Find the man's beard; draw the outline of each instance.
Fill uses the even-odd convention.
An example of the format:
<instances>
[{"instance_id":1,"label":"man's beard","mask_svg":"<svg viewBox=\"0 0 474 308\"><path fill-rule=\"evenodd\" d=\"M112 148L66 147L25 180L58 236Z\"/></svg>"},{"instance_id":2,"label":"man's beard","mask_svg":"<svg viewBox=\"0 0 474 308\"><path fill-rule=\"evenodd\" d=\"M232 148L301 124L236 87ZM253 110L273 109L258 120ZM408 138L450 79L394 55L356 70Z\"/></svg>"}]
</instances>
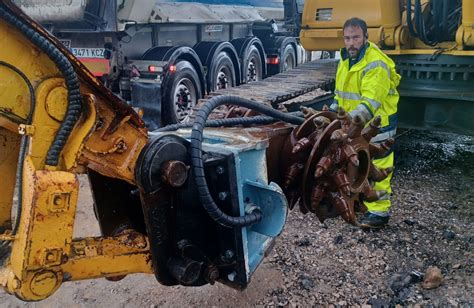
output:
<instances>
[{"instance_id":1,"label":"man's beard","mask_svg":"<svg viewBox=\"0 0 474 308\"><path fill-rule=\"evenodd\" d=\"M348 51L351 58L352 59L356 59L359 54L360 50L361 49L354 48L350 48ZM351 53L351 52L355 52L356 53Z\"/></svg>"}]
</instances>

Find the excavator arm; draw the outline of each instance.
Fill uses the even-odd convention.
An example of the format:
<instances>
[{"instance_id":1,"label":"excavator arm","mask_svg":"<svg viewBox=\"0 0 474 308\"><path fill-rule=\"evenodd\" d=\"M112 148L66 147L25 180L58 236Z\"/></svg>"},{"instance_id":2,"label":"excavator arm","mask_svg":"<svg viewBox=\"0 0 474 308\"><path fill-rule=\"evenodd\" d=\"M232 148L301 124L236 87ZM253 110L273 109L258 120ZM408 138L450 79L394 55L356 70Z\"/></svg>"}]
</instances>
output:
<instances>
[{"instance_id":1,"label":"excavator arm","mask_svg":"<svg viewBox=\"0 0 474 308\"><path fill-rule=\"evenodd\" d=\"M2 175L0 201L0 285L8 292L28 301L41 300L53 294L63 282L102 277L117 280L130 273L153 273L161 284L197 286L218 281L236 288L244 288L285 223L288 209L298 204L302 212L314 212L319 219L340 215L348 222L356 224L354 211L361 206L362 197L372 200L378 198L367 181L373 175L379 180L389 171L376 169L371 163L371 157L381 155L391 144L373 145L369 141L378 132L377 121L365 127L359 118L352 119L341 109L338 114L326 111L305 110L305 118L277 111L267 106L236 97L221 96L207 102L197 112L192 129L148 132L143 122L133 109L103 86L63 45L9 1L1 1L0 9L0 171ZM80 174L87 174L94 201L94 209L102 235L97 237L73 238ZM219 126L254 124L249 127L227 127L203 131L212 110L223 105L237 105L267 116L254 119L220 119Z\"/></svg>"},{"instance_id":2,"label":"excavator arm","mask_svg":"<svg viewBox=\"0 0 474 308\"><path fill-rule=\"evenodd\" d=\"M138 272L151 272L148 244L145 236L138 236L133 240L139 244L130 245L129 239L104 237L73 240L72 236L79 184L77 175L90 169L109 177L120 179L131 184L135 183L135 162L148 140L147 132L143 123L133 110L121 101L91 75L58 41L9 2L3 2L0 6L0 41L4 47L0 52L0 98L0 134L2 141L0 152L0 171L2 175L2 193L0 197L0 228L3 245L12 244L8 265L1 271L1 283L9 291L26 300L41 299L55 291L62 281ZM13 205L15 184L18 190L18 203ZM11 212L14 207L16 211L12 221Z\"/></svg>"}]
</instances>

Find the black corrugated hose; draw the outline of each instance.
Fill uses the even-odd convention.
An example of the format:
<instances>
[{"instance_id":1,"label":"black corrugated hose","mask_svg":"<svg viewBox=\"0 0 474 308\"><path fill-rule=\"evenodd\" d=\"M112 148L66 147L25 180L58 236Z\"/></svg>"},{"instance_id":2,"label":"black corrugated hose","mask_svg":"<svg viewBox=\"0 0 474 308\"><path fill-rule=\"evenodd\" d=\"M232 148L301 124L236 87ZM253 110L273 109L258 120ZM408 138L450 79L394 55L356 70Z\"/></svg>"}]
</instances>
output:
<instances>
[{"instance_id":1,"label":"black corrugated hose","mask_svg":"<svg viewBox=\"0 0 474 308\"><path fill-rule=\"evenodd\" d=\"M454 40L456 31L461 21L462 2L459 0L442 0L432 1L426 13L426 22L423 13L423 8L420 0L407 0L407 16L412 16L412 10L413 12L413 18L407 18L407 24L411 35L418 38L427 45L433 46L441 42ZM414 9L411 7L413 2Z\"/></svg>"},{"instance_id":2,"label":"black corrugated hose","mask_svg":"<svg viewBox=\"0 0 474 308\"><path fill-rule=\"evenodd\" d=\"M205 123L205 127L226 127L240 125L261 125L270 124L279 121L279 120L269 116L254 116L250 117L244 117L230 118L211 120L207 120ZM193 125L193 123L179 123L165 126L157 129L152 132L164 132L173 131L184 128L191 128ZM289 114L297 116L302 115L300 111L289 113Z\"/></svg>"},{"instance_id":3,"label":"black corrugated hose","mask_svg":"<svg viewBox=\"0 0 474 308\"><path fill-rule=\"evenodd\" d=\"M66 114L52 144L48 150L46 160L46 164L52 166L57 166L59 161L59 156L81 112L82 105L79 87L79 81L73 67L67 58L52 44L29 26L25 24L19 19L7 11L4 7L0 6L0 17L22 32L28 39L42 51L56 64L63 75L68 92L68 104Z\"/></svg>"},{"instance_id":4,"label":"black corrugated hose","mask_svg":"<svg viewBox=\"0 0 474 308\"><path fill-rule=\"evenodd\" d=\"M206 121L212 110L221 105L234 105L251 109L263 114L292 124L299 125L305 121L302 118L278 111L261 103L234 96L217 96L204 103L198 111L196 115L192 130L190 150L191 162L193 169L195 180L198 190L201 203L212 219L221 225L227 227L243 227L251 225L262 220L263 216L261 212L257 210L243 216L236 217L228 215L220 210L214 201L211 195L205 178L202 154L202 145L203 131Z\"/></svg>"}]
</instances>

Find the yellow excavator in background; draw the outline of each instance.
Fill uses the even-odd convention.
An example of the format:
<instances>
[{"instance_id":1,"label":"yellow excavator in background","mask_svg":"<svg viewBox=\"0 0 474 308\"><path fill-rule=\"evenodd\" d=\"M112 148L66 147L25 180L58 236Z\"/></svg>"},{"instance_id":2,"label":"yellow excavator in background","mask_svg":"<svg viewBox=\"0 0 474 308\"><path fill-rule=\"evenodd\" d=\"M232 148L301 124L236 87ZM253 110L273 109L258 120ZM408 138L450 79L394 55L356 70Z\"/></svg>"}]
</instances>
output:
<instances>
[{"instance_id":1,"label":"yellow excavator in background","mask_svg":"<svg viewBox=\"0 0 474 308\"><path fill-rule=\"evenodd\" d=\"M410 126L438 127L452 129L463 133L474 134L474 127L472 120L474 116L474 89L472 85L474 81L474 0L361 0L357 1L331 0L306 0L302 17L300 37L303 47L307 50L320 50L337 51L343 46L342 29L343 23L352 16L364 19L368 26L369 39L375 43L396 62L397 68L402 78L399 90L401 97L399 116L403 123Z\"/></svg>"}]
</instances>

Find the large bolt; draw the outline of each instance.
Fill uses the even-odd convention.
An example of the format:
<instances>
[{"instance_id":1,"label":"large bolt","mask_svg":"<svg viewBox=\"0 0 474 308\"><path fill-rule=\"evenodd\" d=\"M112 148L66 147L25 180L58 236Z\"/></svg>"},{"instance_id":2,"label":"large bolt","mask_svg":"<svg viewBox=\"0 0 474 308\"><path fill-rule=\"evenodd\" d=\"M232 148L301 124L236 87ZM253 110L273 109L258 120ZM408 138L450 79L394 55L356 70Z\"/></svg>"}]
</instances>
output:
<instances>
[{"instance_id":1,"label":"large bolt","mask_svg":"<svg viewBox=\"0 0 474 308\"><path fill-rule=\"evenodd\" d=\"M162 176L162 181L166 184L172 187L177 188L183 186L186 181L188 177L188 173L189 167L184 164L184 163L180 161L176 161L172 160L173 161L168 161L163 164L161 176Z\"/></svg>"},{"instance_id":2,"label":"large bolt","mask_svg":"<svg viewBox=\"0 0 474 308\"><path fill-rule=\"evenodd\" d=\"M225 170L222 166L218 166L217 168L216 166L216 173L220 175L222 175L225 171Z\"/></svg>"},{"instance_id":3,"label":"large bolt","mask_svg":"<svg viewBox=\"0 0 474 308\"><path fill-rule=\"evenodd\" d=\"M223 191L225 192L219 192L218 196L219 200L223 201L226 200L229 194L230 193Z\"/></svg>"},{"instance_id":4,"label":"large bolt","mask_svg":"<svg viewBox=\"0 0 474 308\"><path fill-rule=\"evenodd\" d=\"M127 145L123 139L121 139L117 141L115 145L116 149L117 154L118 153L122 153L126 151L127 149Z\"/></svg>"},{"instance_id":5,"label":"large bolt","mask_svg":"<svg viewBox=\"0 0 474 308\"><path fill-rule=\"evenodd\" d=\"M234 256L234 252L231 250L227 250L224 252L224 256L227 260L231 260Z\"/></svg>"}]
</instances>

